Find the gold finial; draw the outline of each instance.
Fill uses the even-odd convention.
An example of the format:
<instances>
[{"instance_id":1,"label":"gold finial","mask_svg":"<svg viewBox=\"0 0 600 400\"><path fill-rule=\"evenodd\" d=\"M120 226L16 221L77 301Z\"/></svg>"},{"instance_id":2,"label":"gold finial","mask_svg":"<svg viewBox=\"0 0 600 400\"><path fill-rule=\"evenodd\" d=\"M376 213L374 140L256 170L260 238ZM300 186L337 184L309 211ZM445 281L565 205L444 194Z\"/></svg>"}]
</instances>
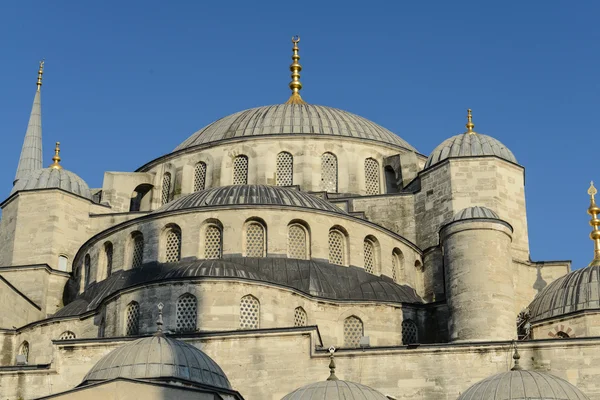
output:
<instances>
[{"instance_id":1,"label":"gold finial","mask_svg":"<svg viewBox=\"0 0 600 400\"><path fill-rule=\"evenodd\" d=\"M52 158L53 162L54 163L50 165L49 168L57 169L61 169L64 168L60 165L61 157L59 156L60 150L60 142L56 142L55 153L54 157Z\"/></svg>"},{"instance_id":2,"label":"gold finial","mask_svg":"<svg viewBox=\"0 0 600 400\"><path fill-rule=\"evenodd\" d=\"M328 350L330 354L330 362L329 366L330 372L330 376L326 379L329 381L335 381L339 380L335 374L336 364L335 366L334 354L336 350L334 346L331 346Z\"/></svg>"},{"instance_id":3,"label":"gold finial","mask_svg":"<svg viewBox=\"0 0 600 400\"><path fill-rule=\"evenodd\" d=\"M37 83L37 91L41 91L40 90L42 83L42 79L44 64L45 60L43 59L42 59L39 64L38 76Z\"/></svg>"},{"instance_id":4,"label":"gold finial","mask_svg":"<svg viewBox=\"0 0 600 400\"><path fill-rule=\"evenodd\" d=\"M292 58L293 62L290 66L291 76L292 80L289 85L290 89L292 90L292 94L286 103L287 104L306 104L300 96L299 92L302 88L302 85L300 81L300 71L303 69L299 62L300 57L298 53L299 51L298 44L300 41L300 37L297 35L292 37L293 49L293 53Z\"/></svg>"},{"instance_id":5,"label":"gold finial","mask_svg":"<svg viewBox=\"0 0 600 400\"><path fill-rule=\"evenodd\" d=\"M590 221L590 225L592 226L592 231L589 236L594 243L594 257L593 261L588 266L600 266L600 219L598 219L598 215L600 212L600 208L596 205L595 200L595 196L598 192L594 185L592 181L588 190L588 195L590 195L590 205L587 211L592 217Z\"/></svg>"},{"instance_id":6,"label":"gold finial","mask_svg":"<svg viewBox=\"0 0 600 400\"><path fill-rule=\"evenodd\" d=\"M472 111L471 109L467 109L468 113L467 117L468 121L466 125L467 131L466 133L470 134L474 134L477 133L473 130L475 125L474 124L472 121Z\"/></svg>"}]
</instances>

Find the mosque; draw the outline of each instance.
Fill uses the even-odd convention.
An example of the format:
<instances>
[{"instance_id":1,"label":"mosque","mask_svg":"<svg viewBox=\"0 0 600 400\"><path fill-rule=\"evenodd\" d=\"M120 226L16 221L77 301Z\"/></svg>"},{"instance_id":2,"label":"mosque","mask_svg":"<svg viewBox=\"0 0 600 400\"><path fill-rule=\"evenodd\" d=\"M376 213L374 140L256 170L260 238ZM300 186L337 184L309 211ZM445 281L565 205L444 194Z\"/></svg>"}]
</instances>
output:
<instances>
[{"instance_id":1,"label":"mosque","mask_svg":"<svg viewBox=\"0 0 600 400\"><path fill-rule=\"evenodd\" d=\"M523 165L498 139L477 132L469 109L465 131L447 139L426 156L401 137L368 119L339 109L307 103L301 96L299 38L294 36L289 100L285 103L249 109L223 117L189 136L176 148L130 172L105 171L102 188L90 188L74 171L78 166L62 161L58 142L51 163L43 163L41 109L43 62L39 66L37 87L11 194L0 203L0 400L35 399L98 399L351 400L600 399L600 218L593 185L589 189L594 258L589 266L571 271L570 261L531 261L529 249Z\"/></svg>"}]
</instances>

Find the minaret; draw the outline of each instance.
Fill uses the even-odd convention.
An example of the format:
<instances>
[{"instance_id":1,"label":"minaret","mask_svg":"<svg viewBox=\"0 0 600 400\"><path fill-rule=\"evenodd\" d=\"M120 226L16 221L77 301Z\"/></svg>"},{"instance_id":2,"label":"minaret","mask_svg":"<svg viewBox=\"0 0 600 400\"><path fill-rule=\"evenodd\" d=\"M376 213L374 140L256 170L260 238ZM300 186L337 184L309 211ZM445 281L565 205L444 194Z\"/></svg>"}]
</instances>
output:
<instances>
[{"instance_id":1,"label":"minaret","mask_svg":"<svg viewBox=\"0 0 600 400\"><path fill-rule=\"evenodd\" d=\"M16 174L13 184L29 172L35 170L43 168L42 157L42 137L41 114L41 90L44 61L42 60L39 65L37 85L37 90L34 97L33 105L26 133L24 140Z\"/></svg>"}]
</instances>

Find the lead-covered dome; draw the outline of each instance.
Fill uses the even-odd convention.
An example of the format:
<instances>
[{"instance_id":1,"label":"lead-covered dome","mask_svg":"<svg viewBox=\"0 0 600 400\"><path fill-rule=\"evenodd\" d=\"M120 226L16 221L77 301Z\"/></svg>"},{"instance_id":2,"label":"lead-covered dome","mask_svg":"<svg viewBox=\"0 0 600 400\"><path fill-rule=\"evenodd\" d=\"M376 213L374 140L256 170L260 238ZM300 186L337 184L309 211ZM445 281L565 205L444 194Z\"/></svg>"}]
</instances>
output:
<instances>
[{"instance_id":1,"label":"lead-covered dome","mask_svg":"<svg viewBox=\"0 0 600 400\"><path fill-rule=\"evenodd\" d=\"M91 199L91 194L88 186L84 180L74 173L63 168L59 169L55 168L47 168L30 171L23 177L18 179L13 187L11 191L11 195L19 191L42 189L58 188L85 198Z\"/></svg>"},{"instance_id":2,"label":"lead-covered dome","mask_svg":"<svg viewBox=\"0 0 600 400\"><path fill-rule=\"evenodd\" d=\"M494 375L483 380L473 385L457 398L460 400L573 400L589 400L587 396L576 387L568 382L562 379L547 373L522 370L517 370Z\"/></svg>"},{"instance_id":3,"label":"lead-covered dome","mask_svg":"<svg viewBox=\"0 0 600 400\"><path fill-rule=\"evenodd\" d=\"M262 185L231 185L222 187L212 188L200 191L184 196L165 205L155 211L155 213L178 210L208 207L238 205L261 205L284 206L299 207L346 214L343 210L329 202L321 198L299 190L292 187L285 187Z\"/></svg>"},{"instance_id":4,"label":"lead-covered dome","mask_svg":"<svg viewBox=\"0 0 600 400\"><path fill-rule=\"evenodd\" d=\"M463 157L486 156L495 156L513 163L518 163L512 152L503 144L495 138L485 135L477 133L471 133L467 132L452 137L446 140L436 147L426 161L425 168L428 168L448 158Z\"/></svg>"},{"instance_id":5,"label":"lead-covered dome","mask_svg":"<svg viewBox=\"0 0 600 400\"><path fill-rule=\"evenodd\" d=\"M254 137L268 135L307 135L348 137L372 140L405 148L413 151L417 151L404 140L395 134L375 123L357 115L335 108L306 104L280 104L249 109L221 118L193 134L174 150L177 151L199 145L217 142L229 139Z\"/></svg>"},{"instance_id":6,"label":"lead-covered dome","mask_svg":"<svg viewBox=\"0 0 600 400\"><path fill-rule=\"evenodd\" d=\"M451 222L473 219L500 219L498 215L492 210L486 207L478 206L474 206L463 209L454 215Z\"/></svg>"},{"instance_id":7,"label":"lead-covered dome","mask_svg":"<svg viewBox=\"0 0 600 400\"><path fill-rule=\"evenodd\" d=\"M118 348L109 353L97 362L83 379L84 384L121 378L157 380L167 380L176 379L231 390L231 386L225 374L216 362L199 349L187 343L166 337L162 333L158 333L153 336L139 339Z\"/></svg>"},{"instance_id":8,"label":"lead-covered dome","mask_svg":"<svg viewBox=\"0 0 600 400\"><path fill-rule=\"evenodd\" d=\"M297 389L285 396L282 400L389 400L386 396L372 388L364 385L352 382L340 380L327 380L306 385Z\"/></svg>"}]
</instances>

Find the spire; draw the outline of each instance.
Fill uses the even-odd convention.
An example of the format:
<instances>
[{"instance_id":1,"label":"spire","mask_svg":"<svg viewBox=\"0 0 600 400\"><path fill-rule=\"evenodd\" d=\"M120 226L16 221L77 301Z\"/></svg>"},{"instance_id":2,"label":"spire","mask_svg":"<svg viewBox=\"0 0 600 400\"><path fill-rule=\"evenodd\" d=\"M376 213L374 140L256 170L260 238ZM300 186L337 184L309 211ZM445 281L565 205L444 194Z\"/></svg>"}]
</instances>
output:
<instances>
[{"instance_id":1,"label":"spire","mask_svg":"<svg viewBox=\"0 0 600 400\"><path fill-rule=\"evenodd\" d=\"M335 366L334 354L336 350L335 347L332 346L328 349L330 353L330 364L329 362L330 376L326 379L329 381L334 381L339 380L335 374L336 364Z\"/></svg>"},{"instance_id":2,"label":"spire","mask_svg":"<svg viewBox=\"0 0 600 400\"><path fill-rule=\"evenodd\" d=\"M302 85L300 81L300 71L303 69L299 62L300 57L298 53L299 51L298 44L300 41L300 37L297 35L292 37L293 49L293 53L292 58L293 62L290 66L291 76L292 80L289 85L290 89L292 90L292 94L286 103L287 104L306 104L300 96L299 92L302 88Z\"/></svg>"},{"instance_id":3,"label":"spire","mask_svg":"<svg viewBox=\"0 0 600 400\"><path fill-rule=\"evenodd\" d=\"M475 125L474 124L472 121L472 111L471 109L467 109L468 113L467 117L468 121L466 125L467 131L466 133L471 134L475 134L477 133L473 130Z\"/></svg>"},{"instance_id":4,"label":"spire","mask_svg":"<svg viewBox=\"0 0 600 400\"><path fill-rule=\"evenodd\" d=\"M56 142L55 150L55 154L53 158L52 157L53 163L48 167L51 168L56 169L60 169L64 168L60 165L61 157L59 156L60 150L60 142Z\"/></svg>"},{"instance_id":5,"label":"spire","mask_svg":"<svg viewBox=\"0 0 600 400\"><path fill-rule=\"evenodd\" d=\"M41 114L41 93L42 77L44 65L43 59L39 65L37 85L37 90L35 94L29 121L22 148L14 183L29 172L34 170L43 168L42 161L42 137Z\"/></svg>"},{"instance_id":6,"label":"spire","mask_svg":"<svg viewBox=\"0 0 600 400\"><path fill-rule=\"evenodd\" d=\"M516 342L513 342L514 350L513 358L514 362L514 366L511 369L511 371L517 371L522 370L522 367L519 365L520 355L519 355L517 347Z\"/></svg>"},{"instance_id":7,"label":"spire","mask_svg":"<svg viewBox=\"0 0 600 400\"><path fill-rule=\"evenodd\" d=\"M600 208L596 205L595 200L595 195L597 194L597 190L594 186L593 181L592 181L589 188L587 193L590 195L590 205L587 211L592 217L590 221L590 225L592 226L592 231L589 236L594 243L594 257L593 261L588 266L600 266L600 219L598 219L598 215L600 212Z\"/></svg>"}]
</instances>

